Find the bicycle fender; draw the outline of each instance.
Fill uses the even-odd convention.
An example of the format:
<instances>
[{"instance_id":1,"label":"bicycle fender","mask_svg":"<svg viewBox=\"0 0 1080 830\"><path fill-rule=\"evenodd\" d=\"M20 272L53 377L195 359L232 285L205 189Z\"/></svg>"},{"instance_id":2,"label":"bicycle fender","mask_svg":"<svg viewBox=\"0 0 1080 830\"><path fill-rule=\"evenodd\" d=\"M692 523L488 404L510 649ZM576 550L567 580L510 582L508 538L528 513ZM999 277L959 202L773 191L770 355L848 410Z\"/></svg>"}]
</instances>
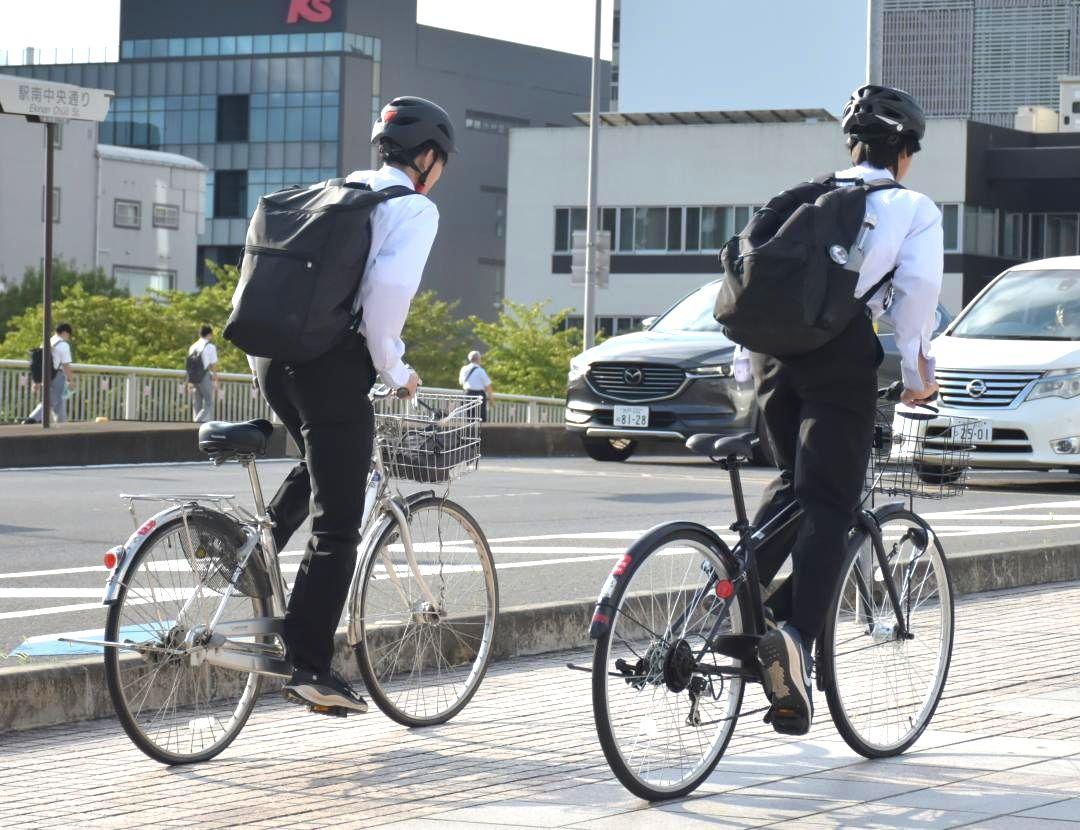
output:
<instances>
[{"instance_id":1,"label":"bicycle fender","mask_svg":"<svg viewBox=\"0 0 1080 830\"><path fill-rule=\"evenodd\" d=\"M116 554L116 562L107 579L102 599L102 605L109 606L116 600L120 585L124 583L131 565L140 549L155 529L180 516L185 512L185 506L177 505L160 511L143 522L135 532L131 534L124 544L115 546L107 552ZM190 506L186 510L190 512Z\"/></svg>"},{"instance_id":2,"label":"bicycle fender","mask_svg":"<svg viewBox=\"0 0 1080 830\"><path fill-rule=\"evenodd\" d=\"M648 553L654 548L661 537L676 531L693 531L706 537L726 556L731 556L729 547L716 533L706 526L693 522L677 521L657 525L647 531L629 546L626 552L617 559L602 587L595 605L588 632L589 639L597 640L609 631L612 617L623 588Z\"/></svg>"},{"instance_id":3,"label":"bicycle fender","mask_svg":"<svg viewBox=\"0 0 1080 830\"><path fill-rule=\"evenodd\" d=\"M857 519L857 524L867 530L868 523L873 522L879 529L881 524L888 520L898 513L913 513L905 502L890 502L876 509L872 512L859 512ZM930 536L936 537L931 527L922 517L915 513L919 525L925 537L916 540L918 545L925 548L929 541Z\"/></svg>"}]
</instances>

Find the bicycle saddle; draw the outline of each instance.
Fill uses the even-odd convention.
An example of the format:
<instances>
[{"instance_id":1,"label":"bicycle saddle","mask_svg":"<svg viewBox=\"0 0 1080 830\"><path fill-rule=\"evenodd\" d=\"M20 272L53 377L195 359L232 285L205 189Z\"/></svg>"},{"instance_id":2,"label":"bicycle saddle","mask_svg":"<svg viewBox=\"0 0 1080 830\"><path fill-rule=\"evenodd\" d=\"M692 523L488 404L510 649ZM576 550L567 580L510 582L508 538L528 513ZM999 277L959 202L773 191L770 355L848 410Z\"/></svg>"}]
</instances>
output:
<instances>
[{"instance_id":1,"label":"bicycle saddle","mask_svg":"<svg viewBox=\"0 0 1080 830\"><path fill-rule=\"evenodd\" d=\"M723 458L740 457L748 459L752 458L753 452L752 443L756 436L752 433L746 433L741 435L731 436L726 436L714 434L696 434L686 441L686 447L693 452L705 455L714 458Z\"/></svg>"},{"instance_id":2,"label":"bicycle saddle","mask_svg":"<svg viewBox=\"0 0 1080 830\"><path fill-rule=\"evenodd\" d=\"M200 450L209 454L225 452L242 453L261 453L265 451L267 443L274 430L273 424L264 419L256 419L251 421L236 423L213 421L202 424L199 429L198 438Z\"/></svg>"}]
</instances>

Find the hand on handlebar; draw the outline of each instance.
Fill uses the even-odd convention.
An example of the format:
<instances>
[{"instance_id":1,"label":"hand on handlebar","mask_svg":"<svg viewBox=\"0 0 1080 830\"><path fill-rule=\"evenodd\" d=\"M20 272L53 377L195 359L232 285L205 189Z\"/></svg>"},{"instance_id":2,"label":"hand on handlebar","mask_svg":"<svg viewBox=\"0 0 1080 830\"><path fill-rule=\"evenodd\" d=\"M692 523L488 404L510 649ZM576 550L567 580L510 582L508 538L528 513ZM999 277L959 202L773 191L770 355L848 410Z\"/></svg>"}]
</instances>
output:
<instances>
[{"instance_id":1,"label":"hand on handlebar","mask_svg":"<svg viewBox=\"0 0 1080 830\"><path fill-rule=\"evenodd\" d=\"M900 396L900 402L907 406L916 406L928 404L938 396L939 387L936 382L930 381L920 390L915 390L904 388Z\"/></svg>"},{"instance_id":2,"label":"hand on handlebar","mask_svg":"<svg viewBox=\"0 0 1080 830\"><path fill-rule=\"evenodd\" d=\"M415 397L418 386L422 383L416 372L412 371L407 382L404 386L398 388L397 393L398 397L404 399L409 399Z\"/></svg>"}]
</instances>

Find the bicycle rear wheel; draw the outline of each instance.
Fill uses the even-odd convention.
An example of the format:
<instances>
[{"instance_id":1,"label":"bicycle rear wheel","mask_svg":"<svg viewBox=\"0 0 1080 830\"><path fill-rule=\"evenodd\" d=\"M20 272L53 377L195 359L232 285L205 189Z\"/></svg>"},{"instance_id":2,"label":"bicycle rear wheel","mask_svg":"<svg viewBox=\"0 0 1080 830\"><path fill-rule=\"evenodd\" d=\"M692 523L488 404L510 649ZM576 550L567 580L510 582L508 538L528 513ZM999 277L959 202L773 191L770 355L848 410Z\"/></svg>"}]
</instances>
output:
<instances>
[{"instance_id":1,"label":"bicycle rear wheel","mask_svg":"<svg viewBox=\"0 0 1080 830\"><path fill-rule=\"evenodd\" d=\"M389 521L365 556L361 569L357 618L360 638L355 650L358 665L372 699L388 717L408 727L445 723L464 708L480 686L490 660L498 605L497 577L490 548L481 528L463 507L446 499L430 496L410 503L408 523L417 570L408 561L397 522Z\"/></svg>"},{"instance_id":2,"label":"bicycle rear wheel","mask_svg":"<svg viewBox=\"0 0 1080 830\"><path fill-rule=\"evenodd\" d=\"M717 579L735 579L734 566L711 532L683 526L661 534L647 550L634 552L634 567L610 599L615 609L608 629L596 642L592 670L592 693L596 728L606 759L621 783L635 795L652 801L678 797L691 792L705 780L718 763L734 731L744 689L744 678L718 673L717 668L737 669L739 661L712 652L707 643L709 636L741 634L751 631L747 602L741 592L725 602L714 593Z\"/></svg>"},{"instance_id":3,"label":"bicycle rear wheel","mask_svg":"<svg viewBox=\"0 0 1080 830\"><path fill-rule=\"evenodd\" d=\"M878 515L887 567L883 569L875 552L873 537L860 529L852 539L842 572L843 576L823 633L821 672L831 714L839 733L853 750L869 758L897 756L911 746L928 726L942 695L950 664L954 629L953 591L947 563L939 539L922 519L907 509L892 509ZM894 585L903 626L899 623L889 588Z\"/></svg>"},{"instance_id":4,"label":"bicycle rear wheel","mask_svg":"<svg viewBox=\"0 0 1080 830\"><path fill-rule=\"evenodd\" d=\"M196 508L185 520L179 516L158 526L138 550L106 618L105 640L132 644L136 650L105 647L105 673L108 690L122 727L136 746L154 760L171 765L209 760L226 748L242 730L258 698L260 676L216 667L192 658L200 650L184 640L193 627L208 625L220 606L222 582L216 556L233 552L243 542L238 523L222 514ZM269 613L265 599L237 594L226 602L221 622L265 616ZM241 581L253 585L265 582L251 565Z\"/></svg>"}]
</instances>

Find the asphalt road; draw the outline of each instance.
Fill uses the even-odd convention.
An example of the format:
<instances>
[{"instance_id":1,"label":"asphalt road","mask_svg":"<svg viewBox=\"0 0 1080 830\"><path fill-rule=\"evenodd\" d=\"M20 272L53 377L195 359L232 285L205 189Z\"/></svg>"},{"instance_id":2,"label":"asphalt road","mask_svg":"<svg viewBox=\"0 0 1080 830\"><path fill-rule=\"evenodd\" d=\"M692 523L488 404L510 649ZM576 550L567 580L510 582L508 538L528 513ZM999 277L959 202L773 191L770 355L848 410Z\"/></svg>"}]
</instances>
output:
<instances>
[{"instance_id":1,"label":"asphalt road","mask_svg":"<svg viewBox=\"0 0 1080 830\"><path fill-rule=\"evenodd\" d=\"M638 456L623 464L601 464L585 459L495 459L483 461L480 472L455 483L451 494L477 517L491 542L498 567L502 607L549 601L595 597L611 564L627 543L652 525L677 518L699 521L721 529L735 517L725 473L707 461L690 456ZM236 464L215 469L204 463L96 468L0 470L0 652L11 652L32 636L37 644L31 651L57 654L56 634L101 630L106 613L99 600L106 573L101 563L105 549L128 538L134 524L117 494L124 492L206 491L244 494L242 503L250 504L245 475ZM949 552L1016 548L1074 540L1080 527L1080 477L1029 473L973 473L968 493L953 500L915 505L934 523ZM772 475L768 470L750 468L743 475L748 497L754 502ZM290 463L270 460L259 466L268 491L283 477ZM282 557L287 571L297 563L306 537L298 532Z\"/></svg>"}]
</instances>

